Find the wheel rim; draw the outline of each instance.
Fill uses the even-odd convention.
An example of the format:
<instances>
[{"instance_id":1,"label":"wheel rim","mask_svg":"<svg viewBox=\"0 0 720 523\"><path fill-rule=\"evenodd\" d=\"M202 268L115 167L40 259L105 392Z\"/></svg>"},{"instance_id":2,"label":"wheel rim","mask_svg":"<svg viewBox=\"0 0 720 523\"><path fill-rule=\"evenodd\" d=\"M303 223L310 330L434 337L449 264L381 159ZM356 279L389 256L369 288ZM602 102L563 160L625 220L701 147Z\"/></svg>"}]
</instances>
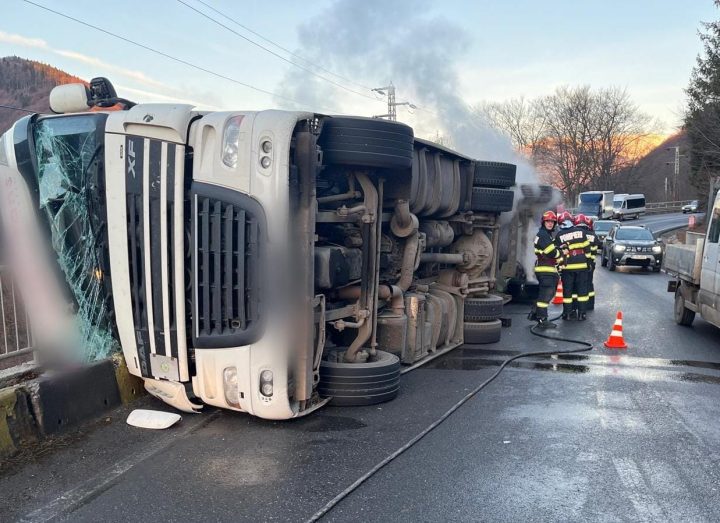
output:
<instances>
[{"instance_id":1,"label":"wheel rim","mask_svg":"<svg viewBox=\"0 0 720 523\"><path fill-rule=\"evenodd\" d=\"M681 318L684 307L684 301L683 297L679 294L677 294L675 298L675 318L678 322Z\"/></svg>"}]
</instances>

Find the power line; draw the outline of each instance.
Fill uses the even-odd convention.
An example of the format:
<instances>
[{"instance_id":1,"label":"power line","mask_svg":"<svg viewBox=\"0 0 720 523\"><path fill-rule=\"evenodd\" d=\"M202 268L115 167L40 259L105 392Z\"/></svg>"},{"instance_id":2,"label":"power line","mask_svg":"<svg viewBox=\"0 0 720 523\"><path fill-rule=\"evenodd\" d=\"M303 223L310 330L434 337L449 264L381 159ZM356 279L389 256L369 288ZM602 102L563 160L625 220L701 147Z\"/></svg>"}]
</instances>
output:
<instances>
[{"instance_id":1,"label":"power line","mask_svg":"<svg viewBox=\"0 0 720 523\"><path fill-rule=\"evenodd\" d=\"M305 103L283 95L276 93L245 83L233 78L189 62L130 39L71 16L47 7L29 0L22 0L25 2L52 13L98 31L156 54L206 73L256 91L298 104L305 107L310 107ZM343 114L333 109L325 108L319 108L332 113Z\"/></svg>"},{"instance_id":2,"label":"power line","mask_svg":"<svg viewBox=\"0 0 720 523\"><path fill-rule=\"evenodd\" d=\"M352 89L317 73L310 69L290 60L275 52L245 36L219 21L190 5L183 0L176 0L198 14L229 31L237 36L280 59L312 75L333 85L349 92L372 100L377 101L374 97Z\"/></svg>"},{"instance_id":3,"label":"power line","mask_svg":"<svg viewBox=\"0 0 720 523\"><path fill-rule=\"evenodd\" d=\"M357 86L368 91L373 89L369 87L351 79L338 74L284 47L270 39L242 24L227 14L218 10L202 0L195 0L199 3L216 13L233 22L233 23L286 53L311 65L316 68L325 72L335 77Z\"/></svg>"},{"instance_id":4,"label":"power line","mask_svg":"<svg viewBox=\"0 0 720 523\"><path fill-rule=\"evenodd\" d=\"M37 112L35 111L29 110L22 108L11 106L0 104L0 108L10 109L13 110L25 112L33 114Z\"/></svg>"}]
</instances>

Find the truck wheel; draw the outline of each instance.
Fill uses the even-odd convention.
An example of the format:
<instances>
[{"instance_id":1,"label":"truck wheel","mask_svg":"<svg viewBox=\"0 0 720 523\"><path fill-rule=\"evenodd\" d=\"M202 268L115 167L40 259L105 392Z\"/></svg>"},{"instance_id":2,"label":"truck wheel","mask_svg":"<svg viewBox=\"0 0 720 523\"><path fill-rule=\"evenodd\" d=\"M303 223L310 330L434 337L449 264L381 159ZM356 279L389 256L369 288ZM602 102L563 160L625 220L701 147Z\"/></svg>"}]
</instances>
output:
<instances>
[{"instance_id":1,"label":"truck wheel","mask_svg":"<svg viewBox=\"0 0 720 523\"><path fill-rule=\"evenodd\" d=\"M318 143L323 151L323 163L327 165L332 164L398 169L407 169L412 166L414 137L412 128L406 125L381 119L374 119L355 117L332 117L324 120Z\"/></svg>"},{"instance_id":2,"label":"truck wheel","mask_svg":"<svg viewBox=\"0 0 720 523\"><path fill-rule=\"evenodd\" d=\"M487 295L489 296L478 298L469 298L465 299L464 318L466 322L485 322L497 320L502 315L503 301L501 297L494 295Z\"/></svg>"},{"instance_id":3,"label":"truck wheel","mask_svg":"<svg viewBox=\"0 0 720 523\"><path fill-rule=\"evenodd\" d=\"M501 337L501 332L502 324L500 319L488 322L464 322L464 344L485 344L498 342Z\"/></svg>"},{"instance_id":4,"label":"truck wheel","mask_svg":"<svg viewBox=\"0 0 720 523\"><path fill-rule=\"evenodd\" d=\"M511 211L513 206L514 193L512 190L480 187L473 187L471 198L471 210L475 212L492 212L497 213Z\"/></svg>"},{"instance_id":5,"label":"truck wheel","mask_svg":"<svg viewBox=\"0 0 720 523\"><path fill-rule=\"evenodd\" d=\"M675 294L674 311L674 315L676 323L680 325L686 326L690 326L693 321L695 316L695 312L685 307L685 301L681 293L678 288Z\"/></svg>"},{"instance_id":6,"label":"truck wheel","mask_svg":"<svg viewBox=\"0 0 720 523\"><path fill-rule=\"evenodd\" d=\"M343 351L332 351L320 363L320 381L318 387L318 393L323 397L332 397L330 404L340 406L353 406L370 405L388 401L396 397L398 393L400 381L400 361L398 357L390 353L378 350L372 360L365 363L347 363L342 361Z\"/></svg>"},{"instance_id":7,"label":"truck wheel","mask_svg":"<svg viewBox=\"0 0 720 523\"><path fill-rule=\"evenodd\" d=\"M515 183L516 175L516 165L507 163L484 161L476 161L475 166L473 180L473 185L478 186L504 188L512 187Z\"/></svg>"}]
</instances>

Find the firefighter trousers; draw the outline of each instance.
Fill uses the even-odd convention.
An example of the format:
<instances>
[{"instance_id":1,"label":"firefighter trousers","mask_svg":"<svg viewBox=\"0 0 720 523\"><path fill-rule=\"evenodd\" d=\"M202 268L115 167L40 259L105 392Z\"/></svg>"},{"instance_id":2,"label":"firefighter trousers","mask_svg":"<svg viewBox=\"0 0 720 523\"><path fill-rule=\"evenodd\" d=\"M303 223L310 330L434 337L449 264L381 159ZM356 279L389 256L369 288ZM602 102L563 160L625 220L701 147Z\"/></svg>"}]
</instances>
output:
<instances>
[{"instance_id":1,"label":"firefighter trousers","mask_svg":"<svg viewBox=\"0 0 720 523\"><path fill-rule=\"evenodd\" d=\"M594 310L595 300L595 292L593 280L594 278L594 267L591 266L588 271L588 303L587 310Z\"/></svg>"},{"instance_id":2,"label":"firefighter trousers","mask_svg":"<svg viewBox=\"0 0 720 523\"><path fill-rule=\"evenodd\" d=\"M586 313L589 298L588 293L588 288L589 274L587 269L570 270L566 269L562 271L563 295L563 314L568 315L572 312L573 306L573 297L576 296L577 306L578 313Z\"/></svg>"},{"instance_id":3,"label":"firefighter trousers","mask_svg":"<svg viewBox=\"0 0 720 523\"><path fill-rule=\"evenodd\" d=\"M535 273L538 280L538 295L535 310L536 320L548 319L548 308L555 294L559 278L558 273Z\"/></svg>"}]
</instances>

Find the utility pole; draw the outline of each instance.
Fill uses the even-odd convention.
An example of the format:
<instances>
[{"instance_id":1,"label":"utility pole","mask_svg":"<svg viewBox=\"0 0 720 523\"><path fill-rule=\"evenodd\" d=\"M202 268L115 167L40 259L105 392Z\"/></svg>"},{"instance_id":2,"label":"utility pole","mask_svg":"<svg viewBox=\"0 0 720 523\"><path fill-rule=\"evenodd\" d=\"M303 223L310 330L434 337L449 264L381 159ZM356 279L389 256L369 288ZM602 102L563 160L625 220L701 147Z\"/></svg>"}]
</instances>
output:
<instances>
[{"instance_id":1,"label":"utility pole","mask_svg":"<svg viewBox=\"0 0 720 523\"><path fill-rule=\"evenodd\" d=\"M678 146L665 148L669 151L674 149L674 162L666 162L666 165L674 164L674 168L672 188L672 194L674 201L679 200L679 168L680 158L686 156L680 154L680 147Z\"/></svg>"},{"instance_id":2,"label":"utility pole","mask_svg":"<svg viewBox=\"0 0 720 523\"><path fill-rule=\"evenodd\" d=\"M417 108L415 105L409 102L396 102L395 86L391 82L388 86L372 89L372 91L377 92L382 95L386 95L387 97L388 110L387 114L381 115L375 115L374 118L386 118L392 121L397 121L397 116L396 107L399 106L405 105L413 109Z\"/></svg>"}]
</instances>

